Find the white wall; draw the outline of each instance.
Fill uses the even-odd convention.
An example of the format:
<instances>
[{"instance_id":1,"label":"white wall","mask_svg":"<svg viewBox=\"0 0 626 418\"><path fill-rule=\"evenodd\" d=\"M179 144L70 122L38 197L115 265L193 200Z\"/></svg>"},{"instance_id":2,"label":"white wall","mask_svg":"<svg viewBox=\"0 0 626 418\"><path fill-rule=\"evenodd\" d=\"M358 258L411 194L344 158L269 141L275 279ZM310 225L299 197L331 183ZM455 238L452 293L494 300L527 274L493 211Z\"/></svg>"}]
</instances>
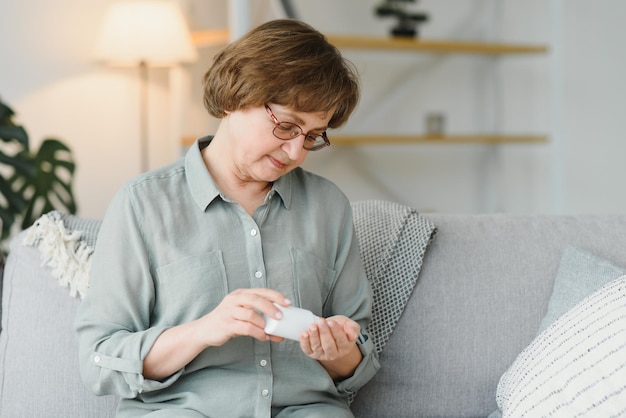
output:
<instances>
[{"instance_id":1,"label":"white wall","mask_svg":"<svg viewBox=\"0 0 626 418\"><path fill-rule=\"evenodd\" d=\"M626 30L619 20L626 12L626 3L620 0L604 0L601 5L585 0L420 0L415 8L428 12L432 18L422 29L423 38L491 39L548 44L551 52L544 56L485 58L459 55L442 57L392 52L344 52L358 66L363 82L363 100L344 132L361 133L420 133L427 111L444 111L449 132L468 133L495 129L515 133L550 133L548 145L510 145L495 147L480 145L377 145L342 149L335 147L310 156L305 166L336 181L352 199L389 198L427 210L446 212L582 213L626 212L626 194L620 192L626 171L623 161L626 149L622 127L626 88L620 79L626 72L626 51L621 46ZM92 60L91 52L104 10L114 0L3 0L0 4L0 96L13 107L36 145L45 137L58 136L72 147L79 166L75 183L81 216L101 217L111 197L124 181L139 173L138 122L138 74L134 70L105 68ZM302 19L328 33L385 35L391 21L374 18L373 9L379 0L296 0ZM177 158L177 138L171 135L173 122L168 71L154 68L150 73L151 166L155 167ZM186 67L192 100L185 106L183 134L199 135L213 131L216 123L202 111L200 79L216 49L201 49L199 63ZM227 24L226 0L179 0L193 28L217 28ZM269 1L255 0L252 16L255 23L275 15Z\"/></svg>"},{"instance_id":2,"label":"white wall","mask_svg":"<svg viewBox=\"0 0 626 418\"><path fill-rule=\"evenodd\" d=\"M626 177L626 84L623 80L626 74L626 50L623 45L626 38L626 28L621 18L626 12L626 3L619 0L592 2L581 0L568 1L563 6L563 59L562 64L563 82L561 99L563 104L562 126L564 195L563 204L564 210L580 212L609 211L626 212L626 195L623 191Z\"/></svg>"}]
</instances>

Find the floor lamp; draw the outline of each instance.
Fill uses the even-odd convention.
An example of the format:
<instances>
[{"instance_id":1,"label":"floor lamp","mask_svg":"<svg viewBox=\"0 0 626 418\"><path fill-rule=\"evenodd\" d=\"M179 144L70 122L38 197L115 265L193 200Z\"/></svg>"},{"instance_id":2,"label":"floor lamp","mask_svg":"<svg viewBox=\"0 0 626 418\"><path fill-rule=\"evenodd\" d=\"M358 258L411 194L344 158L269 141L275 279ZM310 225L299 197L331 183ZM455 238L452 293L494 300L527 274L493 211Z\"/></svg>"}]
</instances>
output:
<instances>
[{"instance_id":1,"label":"floor lamp","mask_svg":"<svg viewBox=\"0 0 626 418\"><path fill-rule=\"evenodd\" d=\"M140 77L140 142L141 168L142 172L149 170L148 109L148 67L173 66L182 63L196 61L197 52L192 42L190 33L183 15L178 5L170 0L120 0L110 6L104 19L95 54L97 59L111 66L132 66L138 68Z\"/></svg>"}]
</instances>

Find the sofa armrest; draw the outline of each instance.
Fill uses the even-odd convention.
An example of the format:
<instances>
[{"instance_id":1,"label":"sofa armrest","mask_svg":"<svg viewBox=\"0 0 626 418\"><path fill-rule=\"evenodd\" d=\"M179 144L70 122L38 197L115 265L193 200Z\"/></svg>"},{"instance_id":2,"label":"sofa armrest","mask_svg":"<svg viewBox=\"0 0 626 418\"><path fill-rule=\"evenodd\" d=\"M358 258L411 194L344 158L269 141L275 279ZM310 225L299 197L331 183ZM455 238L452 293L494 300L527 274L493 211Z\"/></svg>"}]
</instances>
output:
<instances>
[{"instance_id":1,"label":"sofa armrest","mask_svg":"<svg viewBox=\"0 0 626 418\"><path fill-rule=\"evenodd\" d=\"M83 384L79 374L77 346L73 326L75 312L80 300L69 296L67 289L60 286L47 267L41 265L40 253L37 248L23 245L24 231L12 240L11 246L4 273L2 297L2 331L0 335L0 418L25 417L77 417L86 418L114 417L117 403L114 397L96 397Z\"/></svg>"}]
</instances>

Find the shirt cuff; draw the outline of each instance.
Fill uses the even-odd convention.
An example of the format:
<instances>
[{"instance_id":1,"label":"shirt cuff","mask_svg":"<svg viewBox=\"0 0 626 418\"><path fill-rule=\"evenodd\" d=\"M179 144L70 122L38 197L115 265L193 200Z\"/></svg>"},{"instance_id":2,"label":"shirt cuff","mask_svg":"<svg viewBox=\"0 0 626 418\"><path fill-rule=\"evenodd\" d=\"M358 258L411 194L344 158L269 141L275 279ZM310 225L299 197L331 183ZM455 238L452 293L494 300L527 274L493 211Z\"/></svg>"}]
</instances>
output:
<instances>
[{"instance_id":1,"label":"shirt cuff","mask_svg":"<svg viewBox=\"0 0 626 418\"><path fill-rule=\"evenodd\" d=\"M362 332L357 339L357 344L363 356L363 358L355 370L352 376L342 381L337 384L337 389L339 393L350 394L356 393L356 391L366 384L376 373L380 369L380 365L377 354L375 351L373 342L367 333Z\"/></svg>"}]
</instances>

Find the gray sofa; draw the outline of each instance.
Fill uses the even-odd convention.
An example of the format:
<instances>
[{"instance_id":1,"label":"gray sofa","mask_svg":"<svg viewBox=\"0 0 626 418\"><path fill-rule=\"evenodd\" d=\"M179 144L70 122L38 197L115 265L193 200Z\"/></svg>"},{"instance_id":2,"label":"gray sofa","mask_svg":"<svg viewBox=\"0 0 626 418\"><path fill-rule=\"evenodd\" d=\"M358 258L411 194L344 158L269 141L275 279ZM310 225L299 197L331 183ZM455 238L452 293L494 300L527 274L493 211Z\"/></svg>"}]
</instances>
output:
<instances>
[{"instance_id":1,"label":"gray sofa","mask_svg":"<svg viewBox=\"0 0 626 418\"><path fill-rule=\"evenodd\" d=\"M361 254L375 264L367 270L393 280L392 273L400 271L417 277L416 285L406 296L408 302L398 321L386 329L392 332L380 354L381 369L371 382L358 393L352 404L356 417L485 417L496 410L496 388L500 377L524 348L532 341L547 310L564 249L572 245L626 267L626 215L548 216L419 214L403 206L386 202L369 202L366 210L355 204L358 239L381 237L361 249L372 254ZM72 328L73 316L80 299L70 297L52 276L50 267L42 266L39 248L23 244L24 231L12 243L4 274L0 344L0 417L114 417L116 401L113 397L95 397L83 387L78 372L76 344ZM83 240L92 245L99 223L94 220L84 220L66 216L64 220L69 229L83 231ZM418 242L419 249L406 244L416 234L430 234L426 226L435 224L437 233ZM417 217L426 223L411 225Z\"/></svg>"}]
</instances>

